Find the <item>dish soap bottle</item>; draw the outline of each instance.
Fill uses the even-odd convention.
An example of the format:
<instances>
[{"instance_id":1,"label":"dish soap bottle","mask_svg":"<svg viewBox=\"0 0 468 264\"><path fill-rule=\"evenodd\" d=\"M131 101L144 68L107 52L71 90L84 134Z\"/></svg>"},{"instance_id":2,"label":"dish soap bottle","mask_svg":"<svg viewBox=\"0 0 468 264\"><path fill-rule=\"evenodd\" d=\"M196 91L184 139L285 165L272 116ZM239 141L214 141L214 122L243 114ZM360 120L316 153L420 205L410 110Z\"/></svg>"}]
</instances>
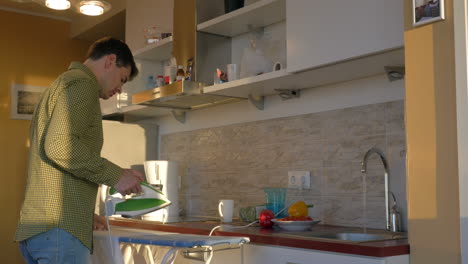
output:
<instances>
[{"instance_id":1,"label":"dish soap bottle","mask_svg":"<svg viewBox=\"0 0 468 264\"><path fill-rule=\"evenodd\" d=\"M185 73L183 69L183 66L179 65L178 68L176 75L176 82L177 82L181 81L185 79Z\"/></svg>"}]
</instances>

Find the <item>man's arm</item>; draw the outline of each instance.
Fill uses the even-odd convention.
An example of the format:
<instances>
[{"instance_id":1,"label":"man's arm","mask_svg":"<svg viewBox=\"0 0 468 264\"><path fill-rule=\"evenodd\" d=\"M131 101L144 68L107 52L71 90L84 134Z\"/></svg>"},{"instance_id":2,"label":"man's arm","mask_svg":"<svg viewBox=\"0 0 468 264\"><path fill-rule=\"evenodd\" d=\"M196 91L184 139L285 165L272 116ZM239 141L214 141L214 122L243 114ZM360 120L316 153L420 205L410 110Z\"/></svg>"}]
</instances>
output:
<instances>
[{"instance_id":1,"label":"man's arm","mask_svg":"<svg viewBox=\"0 0 468 264\"><path fill-rule=\"evenodd\" d=\"M103 216L99 216L101 215L94 214L93 225L93 229L99 231L104 231L108 230L108 226L106 220L107 219Z\"/></svg>"}]
</instances>

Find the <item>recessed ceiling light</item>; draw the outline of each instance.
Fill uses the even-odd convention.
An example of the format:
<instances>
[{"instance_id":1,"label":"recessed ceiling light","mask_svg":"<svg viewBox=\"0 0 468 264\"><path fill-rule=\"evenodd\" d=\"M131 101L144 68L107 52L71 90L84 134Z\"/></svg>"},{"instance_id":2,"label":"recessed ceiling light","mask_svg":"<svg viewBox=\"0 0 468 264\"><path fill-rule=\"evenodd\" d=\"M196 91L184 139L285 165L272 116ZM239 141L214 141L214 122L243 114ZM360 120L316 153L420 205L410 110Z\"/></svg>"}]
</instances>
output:
<instances>
[{"instance_id":1,"label":"recessed ceiling light","mask_svg":"<svg viewBox=\"0 0 468 264\"><path fill-rule=\"evenodd\" d=\"M80 12L83 14L91 16L98 16L109 10L111 6L108 2L104 1L81 1L80 4Z\"/></svg>"},{"instance_id":2,"label":"recessed ceiling light","mask_svg":"<svg viewBox=\"0 0 468 264\"><path fill-rule=\"evenodd\" d=\"M71 5L69 0L46 0L45 5L49 8L57 10L64 10L69 9Z\"/></svg>"}]
</instances>

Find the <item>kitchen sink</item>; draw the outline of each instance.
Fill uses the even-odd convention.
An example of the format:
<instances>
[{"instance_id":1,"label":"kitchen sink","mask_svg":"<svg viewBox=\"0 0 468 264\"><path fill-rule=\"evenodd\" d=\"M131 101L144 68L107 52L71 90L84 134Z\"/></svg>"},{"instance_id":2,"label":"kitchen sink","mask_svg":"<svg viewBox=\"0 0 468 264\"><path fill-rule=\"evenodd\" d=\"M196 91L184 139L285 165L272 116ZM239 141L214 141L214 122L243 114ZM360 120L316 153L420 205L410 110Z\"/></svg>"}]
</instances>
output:
<instances>
[{"instance_id":1,"label":"kitchen sink","mask_svg":"<svg viewBox=\"0 0 468 264\"><path fill-rule=\"evenodd\" d=\"M301 233L295 235L297 236L313 238L326 239L354 242L360 243L361 242L367 242L376 241L389 240L402 239L407 238L405 233L372 233L350 232L332 232L324 233L306 232Z\"/></svg>"},{"instance_id":2,"label":"kitchen sink","mask_svg":"<svg viewBox=\"0 0 468 264\"><path fill-rule=\"evenodd\" d=\"M329 239L344 240L356 242L365 242L370 241L387 240L400 239L405 238L407 237L402 235L388 234L382 234L360 233L352 233L344 232L342 233L334 233L316 234L312 234L308 235L311 237L324 238Z\"/></svg>"}]
</instances>

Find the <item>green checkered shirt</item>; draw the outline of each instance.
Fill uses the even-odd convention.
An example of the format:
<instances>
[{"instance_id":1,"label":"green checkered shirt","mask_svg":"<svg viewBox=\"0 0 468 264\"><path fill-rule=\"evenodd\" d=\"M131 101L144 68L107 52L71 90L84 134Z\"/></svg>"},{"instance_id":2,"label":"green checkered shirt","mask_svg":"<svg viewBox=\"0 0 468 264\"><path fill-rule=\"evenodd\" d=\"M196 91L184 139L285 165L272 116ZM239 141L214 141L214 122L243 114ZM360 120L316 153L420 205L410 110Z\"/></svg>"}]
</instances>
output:
<instances>
[{"instance_id":1,"label":"green checkered shirt","mask_svg":"<svg viewBox=\"0 0 468 264\"><path fill-rule=\"evenodd\" d=\"M73 62L67 71L58 77L53 83L43 94L37 106L31 123L30 136L30 146L28 176L25 196L15 237L15 241L21 241L54 228L62 228L77 238L92 251L93 216L97 191L99 184L113 186L117 183L121 173L121 168L100 156L103 143L102 118L99 100L99 91L100 87L93 72L81 63Z\"/></svg>"}]
</instances>

